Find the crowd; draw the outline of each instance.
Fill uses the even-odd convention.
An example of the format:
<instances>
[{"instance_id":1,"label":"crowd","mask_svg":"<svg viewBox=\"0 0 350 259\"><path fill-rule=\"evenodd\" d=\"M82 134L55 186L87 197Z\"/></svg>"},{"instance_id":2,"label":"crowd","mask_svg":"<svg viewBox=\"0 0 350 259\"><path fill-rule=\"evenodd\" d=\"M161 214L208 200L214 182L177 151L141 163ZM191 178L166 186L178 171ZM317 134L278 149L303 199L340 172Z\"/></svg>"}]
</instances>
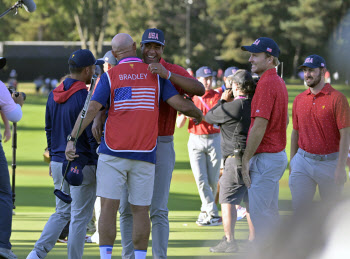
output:
<instances>
[{"instance_id":1,"label":"crowd","mask_svg":"<svg viewBox=\"0 0 350 259\"><path fill-rule=\"evenodd\" d=\"M97 231L90 240L99 244L101 259L111 259L116 235L116 214L120 211L120 230L122 241L122 258L146 258L149 237L152 233L152 253L154 258L166 258L169 236L168 202L171 178L175 163L173 137L175 125L182 128L188 119L189 140L188 145L191 166L201 201L201 206L196 224L200 226L217 226L223 224L224 238L209 250L214 253L232 253L240 250L235 238L235 226L241 202L245 203L249 232L248 241L252 247L267 247L271 245L270 237L279 225L278 197L279 193L279 182L289 162L285 151L289 119L288 108L288 93L285 83L276 71L280 49L274 40L264 37L259 38L249 46L241 46L242 51L250 52L251 71L230 67L224 73L224 85L218 89L212 89L214 72L207 66L200 67L193 76L182 67L166 62L162 57L165 46L164 33L157 28L145 29L140 46L142 59L136 56L137 46L129 34L119 33L112 39L111 50L102 58L97 60L89 50L82 49L72 53L68 61L70 73L49 95L46 107L45 128L51 161L49 168L56 190L60 190L63 196L57 195L55 213L51 215L33 249L26 259L43 259L51 251L65 226L70 220L67 257L71 259L83 258L86 227L92 216L94 207L98 222ZM326 61L318 55L309 55L301 66L308 89L296 97L293 104L289 187L291 191L294 214L301 214L311 203L318 185L322 200L334 200L339 198L346 179L345 167L349 149L350 135L350 109L346 97L325 81ZM0 237L0 258L17 258L12 252L10 243L12 208L6 159L1 155L1 189L9 198L5 201L1 200L1 228L5 228ZM0 104L2 111L10 121L18 121L20 117L11 117L11 113L19 112L23 101L16 97L11 98L6 89L6 100L1 93ZM96 85L89 86L98 66L102 66L104 72L100 76ZM216 199L218 192L222 213L220 218ZM72 197L72 203L68 202L67 197ZM91 101L86 97L92 95Z\"/></svg>"}]
</instances>

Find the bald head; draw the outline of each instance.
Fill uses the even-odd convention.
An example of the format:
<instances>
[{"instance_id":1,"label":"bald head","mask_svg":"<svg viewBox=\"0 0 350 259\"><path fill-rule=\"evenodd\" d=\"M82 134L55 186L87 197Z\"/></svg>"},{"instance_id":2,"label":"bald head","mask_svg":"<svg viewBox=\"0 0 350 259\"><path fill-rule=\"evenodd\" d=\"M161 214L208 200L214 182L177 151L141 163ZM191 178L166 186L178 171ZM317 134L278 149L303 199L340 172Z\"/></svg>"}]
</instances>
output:
<instances>
[{"instance_id":1,"label":"bald head","mask_svg":"<svg viewBox=\"0 0 350 259\"><path fill-rule=\"evenodd\" d=\"M136 43L135 43L130 35L125 33L120 33L116 35L115 35L111 42L112 46L112 49L114 54L118 60L125 57L126 56L136 56Z\"/></svg>"}]
</instances>

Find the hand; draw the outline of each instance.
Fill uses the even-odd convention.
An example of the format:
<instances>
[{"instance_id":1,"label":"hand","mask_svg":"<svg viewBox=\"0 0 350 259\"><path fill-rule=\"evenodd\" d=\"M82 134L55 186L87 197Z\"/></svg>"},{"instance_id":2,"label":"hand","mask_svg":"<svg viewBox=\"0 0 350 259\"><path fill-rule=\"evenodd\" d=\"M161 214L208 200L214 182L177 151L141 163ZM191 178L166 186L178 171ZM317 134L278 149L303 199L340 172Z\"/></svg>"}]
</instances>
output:
<instances>
[{"instance_id":1,"label":"hand","mask_svg":"<svg viewBox=\"0 0 350 259\"><path fill-rule=\"evenodd\" d=\"M23 106L24 102L24 98L22 93L19 93L19 94L17 97L15 92L14 94L13 92L12 97L15 103L20 104L18 105Z\"/></svg>"},{"instance_id":2,"label":"hand","mask_svg":"<svg viewBox=\"0 0 350 259\"><path fill-rule=\"evenodd\" d=\"M3 139L5 143L9 140L10 140L11 136L11 130L9 128L5 128L4 135L3 134Z\"/></svg>"},{"instance_id":3,"label":"hand","mask_svg":"<svg viewBox=\"0 0 350 259\"><path fill-rule=\"evenodd\" d=\"M51 163L50 161L49 166L49 176L53 177L52 176Z\"/></svg>"},{"instance_id":4,"label":"hand","mask_svg":"<svg viewBox=\"0 0 350 259\"><path fill-rule=\"evenodd\" d=\"M229 89L225 90L222 94L221 99L226 101L227 102L231 102L234 98L233 99L233 94L231 93L233 93L232 89Z\"/></svg>"},{"instance_id":5,"label":"hand","mask_svg":"<svg viewBox=\"0 0 350 259\"><path fill-rule=\"evenodd\" d=\"M74 145L74 142L72 141L68 141L67 144L65 152L66 158L68 161L72 161L76 158L80 156L76 154L76 149Z\"/></svg>"},{"instance_id":6,"label":"hand","mask_svg":"<svg viewBox=\"0 0 350 259\"><path fill-rule=\"evenodd\" d=\"M158 74L161 77L165 79L169 78L168 77L168 70L164 68L164 66L162 64L158 63L151 63L150 65L149 63L148 70L150 71L154 74Z\"/></svg>"},{"instance_id":7,"label":"hand","mask_svg":"<svg viewBox=\"0 0 350 259\"><path fill-rule=\"evenodd\" d=\"M335 172L335 183L338 185L342 185L347 181L347 177L345 167L337 166Z\"/></svg>"},{"instance_id":8,"label":"hand","mask_svg":"<svg viewBox=\"0 0 350 259\"><path fill-rule=\"evenodd\" d=\"M93 121L92 129L92 133L98 144L102 143L101 142L102 133L103 129L103 123L100 117L98 116L97 115Z\"/></svg>"},{"instance_id":9,"label":"hand","mask_svg":"<svg viewBox=\"0 0 350 259\"><path fill-rule=\"evenodd\" d=\"M242 177L245 184L248 189L250 188L251 184L251 182L249 170L249 160L247 161L246 162L243 158L242 163Z\"/></svg>"}]
</instances>

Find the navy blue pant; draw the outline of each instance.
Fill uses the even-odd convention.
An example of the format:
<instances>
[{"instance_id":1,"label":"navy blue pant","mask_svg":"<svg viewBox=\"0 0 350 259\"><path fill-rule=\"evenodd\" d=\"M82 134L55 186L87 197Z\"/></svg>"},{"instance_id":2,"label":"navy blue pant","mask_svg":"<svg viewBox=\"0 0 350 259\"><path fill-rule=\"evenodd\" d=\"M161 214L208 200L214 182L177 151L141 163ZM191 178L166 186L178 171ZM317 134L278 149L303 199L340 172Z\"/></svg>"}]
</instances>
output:
<instances>
[{"instance_id":1,"label":"navy blue pant","mask_svg":"<svg viewBox=\"0 0 350 259\"><path fill-rule=\"evenodd\" d=\"M9 176L8 166L2 146L0 141L0 248L10 249L11 247L10 241L12 220L12 211L13 207L12 198L12 194Z\"/></svg>"}]
</instances>

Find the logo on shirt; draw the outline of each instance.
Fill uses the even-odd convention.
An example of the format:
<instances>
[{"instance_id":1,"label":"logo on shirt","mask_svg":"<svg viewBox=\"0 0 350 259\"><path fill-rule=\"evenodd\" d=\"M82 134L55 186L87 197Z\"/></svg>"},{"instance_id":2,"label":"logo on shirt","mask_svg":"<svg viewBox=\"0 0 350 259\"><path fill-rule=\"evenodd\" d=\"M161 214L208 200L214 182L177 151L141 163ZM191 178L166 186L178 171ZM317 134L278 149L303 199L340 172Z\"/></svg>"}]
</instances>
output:
<instances>
[{"instance_id":1,"label":"logo on shirt","mask_svg":"<svg viewBox=\"0 0 350 259\"><path fill-rule=\"evenodd\" d=\"M261 111L259 109L255 111L258 113Z\"/></svg>"},{"instance_id":2,"label":"logo on shirt","mask_svg":"<svg viewBox=\"0 0 350 259\"><path fill-rule=\"evenodd\" d=\"M325 109L325 105L324 106L323 104L322 109Z\"/></svg>"},{"instance_id":3,"label":"logo on shirt","mask_svg":"<svg viewBox=\"0 0 350 259\"><path fill-rule=\"evenodd\" d=\"M129 64L132 69L134 68L134 64Z\"/></svg>"}]
</instances>

